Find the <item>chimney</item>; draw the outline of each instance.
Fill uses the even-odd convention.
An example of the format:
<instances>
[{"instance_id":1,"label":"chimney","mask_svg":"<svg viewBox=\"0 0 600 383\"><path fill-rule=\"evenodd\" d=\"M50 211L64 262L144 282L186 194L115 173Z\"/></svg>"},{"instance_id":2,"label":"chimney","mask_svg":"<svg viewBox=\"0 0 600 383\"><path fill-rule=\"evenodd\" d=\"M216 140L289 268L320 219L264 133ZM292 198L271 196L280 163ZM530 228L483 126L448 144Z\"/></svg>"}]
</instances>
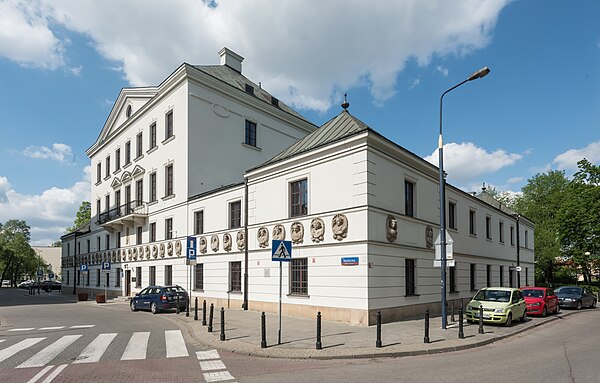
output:
<instances>
[{"instance_id":1,"label":"chimney","mask_svg":"<svg viewBox=\"0 0 600 383\"><path fill-rule=\"evenodd\" d=\"M220 58L221 58L220 63L221 65L225 65L236 71L240 73L242 72L242 62L244 58L224 46L219 52Z\"/></svg>"}]
</instances>

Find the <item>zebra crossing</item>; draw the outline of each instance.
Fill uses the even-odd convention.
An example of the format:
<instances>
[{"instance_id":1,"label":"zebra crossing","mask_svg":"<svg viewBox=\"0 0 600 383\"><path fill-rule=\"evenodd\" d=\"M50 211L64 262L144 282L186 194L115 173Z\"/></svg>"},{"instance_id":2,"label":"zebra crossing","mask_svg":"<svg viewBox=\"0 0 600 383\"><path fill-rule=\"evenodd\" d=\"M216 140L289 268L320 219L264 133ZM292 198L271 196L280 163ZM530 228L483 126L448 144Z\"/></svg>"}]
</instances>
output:
<instances>
[{"instance_id":1,"label":"zebra crossing","mask_svg":"<svg viewBox=\"0 0 600 383\"><path fill-rule=\"evenodd\" d=\"M171 358L188 357L189 353L182 332L178 330L166 330L163 336L155 333L153 342L151 340L151 332L117 333L100 333L90 341L81 334L56 336L55 337L37 336L23 339L12 344L11 339L0 339L0 367L13 366L17 368L45 367L51 363L56 364L61 363L72 364L93 363L98 362L107 354L104 360L119 359L124 361L149 359L149 351L153 351L151 358L162 357ZM156 348L156 344L164 344L164 351ZM127 344L124 349L120 346L127 339ZM72 359L71 355L79 355ZM112 352L106 352L112 347ZM120 342L115 342L116 338Z\"/></svg>"}]
</instances>

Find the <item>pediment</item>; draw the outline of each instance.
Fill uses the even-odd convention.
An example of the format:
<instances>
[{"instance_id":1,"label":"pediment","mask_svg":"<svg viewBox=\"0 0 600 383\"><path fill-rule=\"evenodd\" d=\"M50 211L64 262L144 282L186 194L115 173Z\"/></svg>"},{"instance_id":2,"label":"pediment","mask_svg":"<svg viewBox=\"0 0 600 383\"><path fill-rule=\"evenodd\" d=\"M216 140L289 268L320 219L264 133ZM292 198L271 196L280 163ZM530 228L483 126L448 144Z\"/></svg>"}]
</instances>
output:
<instances>
[{"instance_id":1,"label":"pediment","mask_svg":"<svg viewBox=\"0 0 600 383\"><path fill-rule=\"evenodd\" d=\"M131 173L127 171L125 171L121 177L121 182L124 184L130 182L131 182L132 178Z\"/></svg>"},{"instance_id":2,"label":"pediment","mask_svg":"<svg viewBox=\"0 0 600 383\"><path fill-rule=\"evenodd\" d=\"M121 180L117 177L115 177L112 182L111 185L112 188L115 189L121 186L122 184Z\"/></svg>"},{"instance_id":3,"label":"pediment","mask_svg":"<svg viewBox=\"0 0 600 383\"><path fill-rule=\"evenodd\" d=\"M137 178L141 176L145 173L145 169L139 165L136 165L131 174L133 178Z\"/></svg>"}]
</instances>

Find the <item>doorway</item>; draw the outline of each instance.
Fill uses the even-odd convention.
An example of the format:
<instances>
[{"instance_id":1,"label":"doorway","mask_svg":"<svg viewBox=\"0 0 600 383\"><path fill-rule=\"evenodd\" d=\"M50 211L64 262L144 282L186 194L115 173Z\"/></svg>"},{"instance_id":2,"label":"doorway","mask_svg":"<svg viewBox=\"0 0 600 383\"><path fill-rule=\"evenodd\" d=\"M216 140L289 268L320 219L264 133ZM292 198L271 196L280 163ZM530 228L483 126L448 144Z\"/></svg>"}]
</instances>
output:
<instances>
[{"instance_id":1,"label":"doorway","mask_svg":"<svg viewBox=\"0 0 600 383\"><path fill-rule=\"evenodd\" d=\"M130 296L131 292L131 270L125 270L125 296Z\"/></svg>"}]
</instances>

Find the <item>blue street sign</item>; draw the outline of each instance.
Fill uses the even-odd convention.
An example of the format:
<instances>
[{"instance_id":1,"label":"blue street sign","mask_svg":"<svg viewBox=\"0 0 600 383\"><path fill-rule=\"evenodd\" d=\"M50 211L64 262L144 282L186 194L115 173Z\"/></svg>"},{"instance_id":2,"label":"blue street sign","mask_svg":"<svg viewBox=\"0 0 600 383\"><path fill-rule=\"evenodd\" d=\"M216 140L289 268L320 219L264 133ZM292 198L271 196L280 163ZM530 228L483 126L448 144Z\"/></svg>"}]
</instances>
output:
<instances>
[{"instance_id":1,"label":"blue street sign","mask_svg":"<svg viewBox=\"0 0 600 383\"><path fill-rule=\"evenodd\" d=\"M359 257L342 257L341 260L341 265L344 266L352 266L359 265Z\"/></svg>"},{"instance_id":2,"label":"blue street sign","mask_svg":"<svg viewBox=\"0 0 600 383\"><path fill-rule=\"evenodd\" d=\"M292 245L291 241L272 240L272 261L287 261L289 262L292 258Z\"/></svg>"},{"instance_id":3,"label":"blue street sign","mask_svg":"<svg viewBox=\"0 0 600 383\"><path fill-rule=\"evenodd\" d=\"M55 277L56 276L52 273L49 273L48 278L51 279Z\"/></svg>"},{"instance_id":4,"label":"blue street sign","mask_svg":"<svg viewBox=\"0 0 600 383\"><path fill-rule=\"evenodd\" d=\"M86 264L81 264L80 267L80 271L85 272L89 271L88 270L88 265Z\"/></svg>"},{"instance_id":5,"label":"blue street sign","mask_svg":"<svg viewBox=\"0 0 600 383\"><path fill-rule=\"evenodd\" d=\"M37 272L37 276L43 276L43 274L44 274L42 270L38 270Z\"/></svg>"},{"instance_id":6,"label":"blue street sign","mask_svg":"<svg viewBox=\"0 0 600 383\"><path fill-rule=\"evenodd\" d=\"M102 270L105 271L110 271L111 269L111 262L107 261L103 262L102 263Z\"/></svg>"},{"instance_id":7,"label":"blue street sign","mask_svg":"<svg viewBox=\"0 0 600 383\"><path fill-rule=\"evenodd\" d=\"M194 237L188 236L186 240L187 244L186 258L187 262L188 265L192 265L196 263L197 256L196 255L196 237Z\"/></svg>"}]
</instances>

